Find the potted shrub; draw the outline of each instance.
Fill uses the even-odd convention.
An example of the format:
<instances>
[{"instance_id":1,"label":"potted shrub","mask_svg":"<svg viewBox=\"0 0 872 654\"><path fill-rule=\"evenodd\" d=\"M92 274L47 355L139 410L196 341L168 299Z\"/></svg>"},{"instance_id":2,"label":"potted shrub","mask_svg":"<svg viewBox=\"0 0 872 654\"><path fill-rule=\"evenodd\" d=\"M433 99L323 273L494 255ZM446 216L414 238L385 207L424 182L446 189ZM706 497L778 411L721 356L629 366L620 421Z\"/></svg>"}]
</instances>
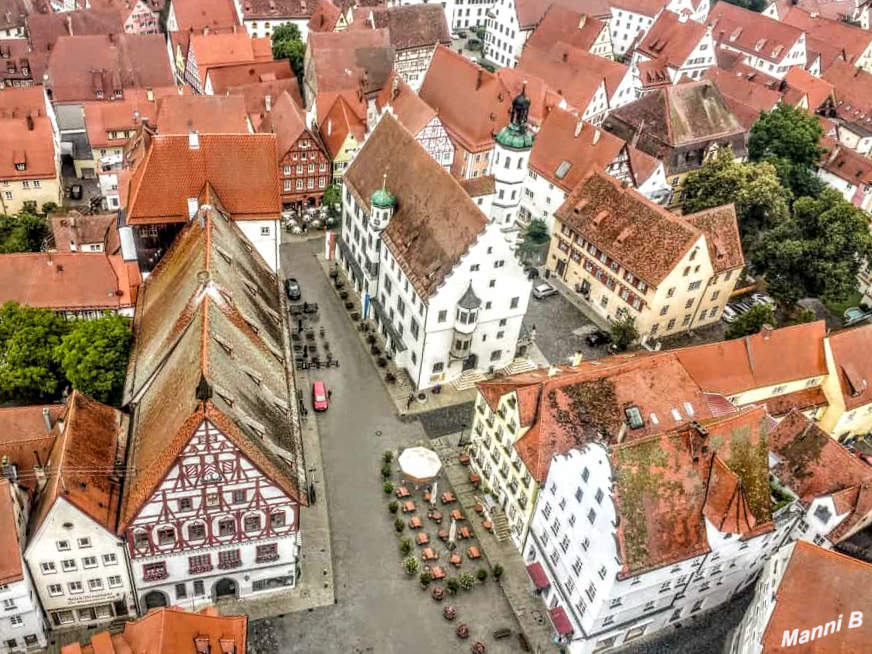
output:
<instances>
[{"instance_id":1,"label":"potted shrub","mask_svg":"<svg viewBox=\"0 0 872 654\"><path fill-rule=\"evenodd\" d=\"M399 508L399 504L397 501L393 500L389 502L388 509L391 514L396 514Z\"/></svg>"},{"instance_id":2,"label":"potted shrub","mask_svg":"<svg viewBox=\"0 0 872 654\"><path fill-rule=\"evenodd\" d=\"M389 481L385 481L383 485L383 490L385 494L389 495L393 492L394 488L394 484L393 483Z\"/></svg>"},{"instance_id":3,"label":"potted shrub","mask_svg":"<svg viewBox=\"0 0 872 654\"><path fill-rule=\"evenodd\" d=\"M480 641L476 641L471 647L472 654L485 654L486 650L486 647L484 643Z\"/></svg>"},{"instance_id":4,"label":"potted shrub","mask_svg":"<svg viewBox=\"0 0 872 654\"><path fill-rule=\"evenodd\" d=\"M381 469L381 474L384 479L386 479L391 476L392 472L392 468L390 463L384 463Z\"/></svg>"},{"instance_id":5,"label":"potted shrub","mask_svg":"<svg viewBox=\"0 0 872 654\"><path fill-rule=\"evenodd\" d=\"M443 610L443 615L447 620L451 621L455 619L457 615L457 612L455 607L451 605L446 605Z\"/></svg>"},{"instance_id":6,"label":"potted shrub","mask_svg":"<svg viewBox=\"0 0 872 654\"><path fill-rule=\"evenodd\" d=\"M395 524L395 530L399 533L403 532L403 531L405 527L405 521L401 518L397 518L395 521L394 526Z\"/></svg>"},{"instance_id":7,"label":"potted shrub","mask_svg":"<svg viewBox=\"0 0 872 654\"><path fill-rule=\"evenodd\" d=\"M475 585L475 578L472 574L468 573L461 573L458 578L458 580L460 587L467 591L472 589Z\"/></svg>"},{"instance_id":8,"label":"potted shrub","mask_svg":"<svg viewBox=\"0 0 872 654\"><path fill-rule=\"evenodd\" d=\"M406 572L410 576L416 574L419 568L419 563L417 559L412 556L408 556L403 561L403 566Z\"/></svg>"},{"instance_id":9,"label":"potted shrub","mask_svg":"<svg viewBox=\"0 0 872 654\"><path fill-rule=\"evenodd\" d=\"M495 581L499 582L504 572L504 567L498 563L494 565L492 573Z\"/></svg>"},{"instance_id":10,"label":"potted shrub","mask_svg":"<svg viewBox=\"0 0 872 654\"><path fill-rule=\"evenodd\" d=\"M445 585L449 593L453 594L457 593L460 587L460 583L459 583L458 579L452 577L446 581Z\"/></svg>"},{"instance_id":11,"label":"potted shrub","mask_svg":"<svg viewBox=\"0 0 872 654\"><path fill-rule=\"evenodd\" d=\"M457 636L462 639L466 639L470 636L469 627L464 622L458 625L455 631Z\"/></svg>"},{"instance_id":12,"label":"potted shrub","mask_svg":"<svg viewBox=\"0 0 872 654\"><path fill-rule=\"evenodd\" d=\"M390 464L393 460L394 456L392 451L388 450L384 452L382 459L384 463Z\"/></svg>"},{"instance_id":13,"label":"potted shrub","mask_svg":"<svg viewBox=\"0 0 872 654\"><path fill-rule=\"evenodd\" d=\"M432 582L433 578L432 574L429 570L425 570L419 575L419 580L422 587L425 588Z\"/></svg>"},{"instance_id":14,"label":"potted shrub","mask_svg":"<svg viewBox=\"0 0 872 654\"><path fill-rule=\"evenodd\" d=\"M482 567L477 570L476 575L477 579L481 582L485 582L488 576L488 570Z\"/></svg>"},{"instance_id":15,"label":"potted shrub","mask_svg":"<svg viewBox=\"0 0 872 654\"><path fill-rule=\"evenodd\" d=\"M407 538L402 538L400 544L400 548L401 552L404 556L408 556L412 552L413 548L411 539Z\"/></svg>"}]
</instances>

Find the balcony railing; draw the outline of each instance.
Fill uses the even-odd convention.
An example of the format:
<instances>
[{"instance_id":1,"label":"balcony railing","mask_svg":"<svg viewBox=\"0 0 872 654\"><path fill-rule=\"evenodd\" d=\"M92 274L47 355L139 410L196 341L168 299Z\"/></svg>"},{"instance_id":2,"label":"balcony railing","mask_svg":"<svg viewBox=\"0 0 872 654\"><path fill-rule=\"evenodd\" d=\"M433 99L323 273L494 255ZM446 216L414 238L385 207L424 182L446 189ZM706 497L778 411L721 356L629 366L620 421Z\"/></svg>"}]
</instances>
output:
<instances>
[{"instance_id":1,"label":"balcony railing","mask_svg":"<svg viewBox=\"0 0 872 654\"><path fill-rule=\"evenodd\" d=\"M189 566L189 574L200 574L212 571L214 566L210 563L207 564L195 565Z\"/></svg>"},{"instance_id":2,"label":"balcony railing","mask_svg":"<svg viewBox=\"0 0 872 654\"><path fill-rule=\"evenodd\" d=\"M166 569L151 570L144 572L143 577L144 581L149 582L154 581L158 581L163 580L168 578L168 573Z\"/></svg>"},{"instance_id":3,"label":"balcony railing","mask_svg":"<svg viewBox=\"0 0 872 654\"><path fill-rule=\"evenodd\" d=\"M242 563L241 559L232 559L220 561L218 565L219 569L225 570L240 567Z\"/></svg>"}]
</instances>

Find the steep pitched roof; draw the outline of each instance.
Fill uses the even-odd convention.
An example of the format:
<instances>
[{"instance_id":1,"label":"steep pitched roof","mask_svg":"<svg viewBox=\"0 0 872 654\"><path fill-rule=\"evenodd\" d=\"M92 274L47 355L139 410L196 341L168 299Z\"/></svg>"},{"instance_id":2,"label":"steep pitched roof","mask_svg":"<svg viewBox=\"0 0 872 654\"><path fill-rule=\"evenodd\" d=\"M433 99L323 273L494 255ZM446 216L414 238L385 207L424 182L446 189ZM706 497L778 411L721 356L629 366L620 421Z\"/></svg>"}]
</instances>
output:
<instances>
[{"instance_id":1,"label":"steep pitched roof","mask_svg":"<svg viewBox=\"0 0 872 654\"><path fill-rule=\"evenodd\" d=\"M554 3L547 7L544 15L527 41L525 47L548 48L554 43L563 42L573 47L589 51L600 34L607 27L604 21L575 9L558 3ZM609 17L608 4L604 6L606 12L604 17Z\"/></svg>"},{"instance_id":2,"label":"steep pitched roof","mask_svg":"<svg viewBox=\"0 0 872 654\"><path fill-rule=\"evenodd\" d=\"M390 41L390 35L387 29L363 29L338 32L315 32L309 35L307 46L307 80L310 74L309 66L313 67L317 93L344 91L352 90L356 93L360 88L366 96L379 91L392 71L395 53Z\"/></svg>"},{"instance_id":3,"label":"steep pitched roof","mask_svg":"<svg viewBox=\"0 0 872 654\"><path fill-rule=\"evenodd\" d=\"M833 95L834 91L833 85L828 82L824 79L816 77L799 67L792 67L783 78L790 88L807 97L809 111L813 112L824 103L827 99Z\"/></svg>"},{"instance_id":4,"label":"steep pitched roof","mask_svg":"<svg viewBox=\"0 0 872 654\"><path fill-rule=\"evenodd\" d=\"M857 26L851 25L840 19L833 19L810 13L799 7L794 7L782 18L783 22L801 30L806 33L808 38L816 40L836 48L839 56L848 63L856 65L858 60L872 44L872 33Z\"/></svg>"},{"instance_id":5,"label":"steep pitched roof","mask_svg":"<svg viewBox=\"0 0 872 654\"><path fill-rule=\"evenodd\" d=\"M29 40L34 53L48 53L61 36L78 36L120 34L124 32L122 17L118 9L91 9L65 12L37 13L30 14L27 18Z\"/></svg>"},{"instance_id":6,"label":"steep pitched roof","mask_svg":"<svg viewBox=\"0 0 872 654\"><path fill-rule=\"evenodd\" d=\"M607 175L600 169L594 168L576 187L554 214L556 218L615 259L650 286L657 286L691 247L701 238L702 232L685 218L673 214Z\"/></svg>"},{"instance_id":7,"label":"steep pitched roof","mask_svg":"<svg viewBox=\"0 0 872 654\"><path fill-rule=\"evenodd\" d=\"M366 128L363 117L348 103L343 95L337 95L334 103L320 124L320 133L331 159L338 155L349 134L354 137L358 144L363 141Z\"/></svg>"},{"instance_id":8,"label":"steep pitched roof","mask_svg":"<svg viewBox=\"0 0 872 654\"><path fill-rule=\"evenodd\" d=\"M704 517L721 531L746 536L771 527L771 506L768 481L768 450L765 432L765 410L757 408L716 419L703 420L700 428L688 428L616 445L611 451L616 473L616 501L620 518L618 533L622 554L623 569L619 576L625 578L688 559L710 551Z\"/></svg>"},{"instance_id":9,"label":"steep pitched roof","mask_svg":"<svg viewBox=\"0 0 872 654\"><path fill-rule=\"evenodd\" d=\"M494 134L509 123L512 98L504 82L496 75L485 70L475 63L448 48L440 45L436 48L419 93L421 98L438 112L440 119L450 136L471 153L492 147Z\"/></svg>"},{"instance_id":10,"label":"steep pitched roof","mask_svg":"<svg viewBox=\"0 0 872 654\"><path fill-rule=\"evenodd\" d=\"M829 151L820 164L820 168L852 185L859 186L872 181L872 160L828 137L823 137L820 144ZM860 204L858 199L855 204Z\"/></svg>"},{"instance_id":11,"label":"steep pitched roof","mask_svg":"<svg viewBox=\"0 0 872 654\"><path fill-rule=\"evenodd\" d=\"M749 129L759 118L761 112L772 110L782 100L782 94L775 88L771 88L748 79L745 75L732 73L717 67L710 67L703 77L713 81L736 117L745 129ZM790 70L801 70L799 67Z\"/></svg>"},{"instance_id":12,"label":"steep pitched roof","mask_svg":"<svg viewBox=\"0 0 872 654\"><path fill-rule=\"evenodd\" d=\"M573 10L581 12L589 16L606 19L610 17L609 3L604 0L559 0L555 2L551 0L517 0L516 4L517 19L521 30L528 30L536 27L551 8L555 5L564 5Z\"/></svg>"},{"instance_id":13,"label":"steep pitched roof","mask_svg":"<svg viewBox=\"0 0 872 654\"><path fill-rule=\"evenodd\" d=\"M774 607L761 637L762 651L773 654L783 654L798 650L805 654L863 654L867 653L870 635L867 623L858 628L847 628L846 622L839 631L831 632L826 637L814 639L798 647L784 646L784 635L813 629L818 626L849 617L848 613L860 607L868 607L872 601L872 565L830 550L823 549L804 541L797 541L777 590L773 589Z\"/></svg>"},{"instance_id":14,"label":"steep pitched roof","mask_svg":"<svg viewBox=\"0 0 872 654\"><path fill-rule=\"evenodd\" d=\"M564 99L541 78L527 71L512 67L505 67L497 70L496 74L507 90L510 98L514 99L523 92L530 102L528 113L528 123L535 128L539 127L552 109L560 106Z\"/></svg>"},{"instance_id":15,"label":"steep pitched roof","mask_svg":"<svg viewBox=\"0 0 872 654\"><path fill-rule=\"evenodd\" d=\"M745 129L733 114L717 87L709 79L655 89L641 98L615 109L604 122L605 129L614 129L613 121L621 121L640 134L637 147L656 157L662 147L678 147L701 141L726 138L744 133Z\"/></svg>"},{"instance_id":16,"label":"steep pitched roof","mask_svg":"<svg viewBox=\"0 0 872 654\"><path fill-rule=\"evenodd\" d=\"M846 20L852 17L857 7L855 0L775 0L767 8L772 7L777 14L779 20L783 20L792 10L803 11L809 13L817 13L822 17L834 20Z\"/></svg>"},{"instance_id":17,"label":"steep pitched roof","mask_svg":"<svg viewBox=\"0 0 872 654\"><path fill-rule=\"evenodd\" d=\"M705 235L713 270L717 274L744 266L745 262L742 249L738 226L738 220L733 203L683 216L685 220Z\"/></svg>"},{"instance_id":18,"label":"steep pitched roof","mask_svg":"<svg viewBox=\"0 0 872 654\"><path fill-rule=\"evenodd\" d=\"M272 61L272 55L268 39L259 39L250 37L246 31L200 34L195 34L190 37L190 51L194 54L197 64L197 70L201 84L205 84L207 74L210 68L236 64L247 64L262 61Z\"/></svg>"},{"instance_id":19,"label":"steep pitched roof","mask_svg":"<svg viewBox=\"0 0 872 654\"><path fill-rule=\"evenodd\" d=\"M276 100L271 112L267 115L261 124L258 131L265 133L275 133L277 141L276 155L278 161L282 161L285 156L296 143L299 138L305 133L311 136L306 127L305 118L301 109L289 93L283 92Z\"/></svg>"},{"instance_id":20,"label":"steep pitched roof","mask_svg":"<svg viewBox=\"0 0 872 654\"><path fill-rule=\"evenodd\" d=\"M872 402L872 389L869 382L872 378L872 359L867 354L872 351L872 325L865 325L833 333L826 338L832 353L836 369L837 377L845 404L848 411Z\"/></svg>"},{"instance_id":21,"label":"steep pitched roof","mask_svg":"<svg viewBox=\"0 0 872 654\"><path fill-rule=\"evenodd\" d=\"M49 422L53 428L58 419L63 417L66 407L63 403L54 405L14 407L0 408L0 457L9 456L10 462L15 465L19 474L18 483L31 490L36 490L36 480L32 470L37 466L45 466L56 434L46 424L45 411Z\"/></svg>"},{"instance_id":22,"label":"steep pitched roof","mask_svg":"<svg viewBox=\"0 0 872 654\"><path fill-rule=\"evenodd\" d=\"M16 492L14 487L6 478L0 478L0 585L9 584L23 579L22 548L19 539L19 526L16 519L12 493Z\"/></svg>"},{"instance_id":23,"label":"steep pitched roof","mask_svg":"<svg viewBox=\"0 0 872 654\"><path fill-rule=\"evenodd\" d=\"M268 20L272 18L308 18L313 11L314 3L310 0L244 0L243 5L245 19L263 18Z\"/></svg>"},{"instance_id":24,"label":"steep pitched roof","mask_svg":"<svg viewBox=\"0 0 872 654\"><path fill-rule=\"evenodd\" d=\"M451 38L444 10L439 4L416 4L390 7L379 7L366 10L369 29L387 29L390 36L390 43L396 51L400 51L440 44L451 45ZM357 29L362 21L356 21L351 25L351 29Z\"/></svg>"},{"instance_id":25,"label":"steep pitched roof","mask_svg":"<svg viewBox=\"0 0 872 654\"><path fill-rule=\"evenodd\" d=\"M362 206L369 208L371 194L385 183L397 202L393 215L383 235L384 242L403 269L417 292L426 303L487 226L487 219L454 178L432 158L405 128L393 116L385 115L370 136L345 174L345 183Z\"/></svg>"},{"instance_id":26,"label":"steep pitched roof","mask_svg":"<svg viewBox=\"0 0 872 654\"><path fill-rule=\"evenodd\" d=\"M0 305L8 300L24 305L55 310L117 309L133 306L141 279L135 266L127 266L121 256L97 252L56 252L52 253L21 253L0 255Z\"/></svg>"},{"instance_id":27,"label":"steep pitched roof","mask_svg":"<svg viewBox=\"0 0 872 654\"><path fill-rule=\"evenodd\" d=\"M823 320L758 333L739 339L679 349L674 352L684 366L705 391L722 394L728 396L754 389L772 386L788 382L822 376L827 373L823 344L826 328Z\"/></svg>"},{"instance_id":28,"label":"steep pitched roof","mask_svg":"<svg viewBox=\"0 0 872 654\"><path fill-rule=\"evenodd\" d=\"M118 466L124 466L128 416L75 390L67 401L67 409L63 423L57 423L54 430L55 441L45 469L47 481L35 504L30 528L32 533L36 532L58 499L63 498L108 531L114 532L121 500L119 480L113 478L112 471Z\"/></svg>"},{"instance_id":29,"label":"steep pitched roof","mask_svg":"<svg viewBox=\"0 0 872 654\"><path fill-rule=\"evenodd\" d=\"M173 0L172 5L178 27L178 32L199 33L207 28L212 32L216 31L231 30L233 26L239 26L239 18L233 0Z\"/></svg>"},{"instance_id":30,"label":"steep pitched roof","mask_svg":"<svg viewBox=\"0 0 872 654\"><path fill-rule=\"evenodd\" d=\"M246 111L254 129L258 131L263 120L272 108L274 102L284 93L288 93L300 108L303 103L297 78L295 76L287 79L251 83L228 87L226 91L227 95L238 95L242 97L245 103Z\"/></svg>"},{"instance_id":31,"label":"steep pitched roof","mask_svg":"<svg viewBox=\"0 0 872 654\"><path fill-rule=\"evenodd\" d=\"M143 159L134 171L130 184L127 220L129 224L184 222L188 220L188 198L198 198L208 183L235 219L276 217L281 211L280 182L276 165L276 137L268 134L200 134L198 148L194 149L189 146L189 135L157 135L153 137Z\"/></svg>"},{"instance_id":32,"label":"steep pitched roof","mask_svg":"<svg viewBox=\"0 0 872 654\"><path fill-rule=\"evenodd\" d=\"M49 179L58 177L58 160L60 153L55 150L54 135L51 122L45 113L44 105L33 107L30 103L30 98L37 94L42 101L42 94L37 86L35 92L25 92L27 87L3 89L4 95L7 91L13 96L18 96L22 101L21 105L9 110L0 101L0 179L7 180L30 179ZM24 164L24 170L18 170L18 164Z\"/></svg>"},{"instance_id":33,"label":"steep pitched roof","mask_svg":"<svg viewBox=\"0 0 872 654\"><path fill-rule=\"evenodd\" d=\"M210 69L207 74L214 94L219 95L224 95L234 87L249 84L263 82L274 82L280 80L287 80L295 82L298 90L296 95L299 96L299 84L287 59L275 60L225 65Z\"/></svg>"},{"instance_id":34,"label":"steep pitched roof","mask_svg":"<svg viewBox=\"0 0 872 654\"><path fill-rule=\"evenodd\" d=\"M292 375L286 368L282 330L281 301L276 277L254 250L208 188L199 215L183 229L144 285L134 320L134 340L125 387L125 402L138 401L131 434L129 466L135 470L125 487L120 529L124 529L150 495L202 421L207 419L291 497L305 503L304 472L299 466L300 434Z\"/></svg>"},{"instance_id":35,"label":"steep pitched roof","mask_svg":"<svg viewBox=\"0 0 872 654\"><path fill-rule=\"evenodd\" d=\"M109 231L117 232L117 214L103 214L83 215L72 209L68 214L60 215L53 215L50 220L55 241L55 246L59 252L69 252L71 241L78 247L82 244L102 243L105 245L109 239Z\"/></svg>"},{"instance_id":36,"label":"steep pitched roof","mask_svg":"<svg viewBox=\"0 0 872 654\"><path fill-rule=\"evenodd\" d=\"M436 110L431 107L405 83L400 74L393 72L376 100L379 110L383 110L389 105L391 112L412 135L417 135L437 114Z\"/></svg>"},{"instance_id":37,"label":"steep pitched roof","mask_svg":"<svg viewBox=\"0 0 872 654\"><path fill-rule=\"evenodd\" d=\"M160 100L155 121L159 134L187 134L191 131L207 134L223 133L228 134L249 133L244 99L239 96L213 96L193 95L185 96L171 95Z\"/></svg>"},{"instance_id":38,"label":"steep pitched roof","mask_svg":"<svg viewBox=\"0 0 872 654\"><path fill-rule=\"evenodd\" d=\"M332 32L343 12L330 0L318 0L314 10L307 26L310 32Z\"/></svg>"},{"instance_id":39,"label":"steep pitched roof","mask_svg":"<svg viewBox=\"0 0 872 654\"><path fill-rule=\"evenodd\" d=\"M837 61L823 72L822 78L833 86L837 113L840 118L860 124L867 130L872 129L872 74L845 62Z\"/></svg>"},{"instance_id":40,"label":"steep pitched roof","mask_svg":"<svg viewBox=\"0 0 872 654\"><path fill-rule=\"evenodd\" d=\"M637 44L635 50L652 60L656 60L662 64L676 68L681 67L703 38L707 30L706 26L693 20L683 20L676 14L670 11L662 11L654 22Z\"/></svg>"},{"instance_id":41,"label":"steep pitched roof","mask_svg":"<svg viewBox=\"0 0 872 654\"><path fill-rule=\"evenodd\" d=\"M802 30L759 13L725 2L718 2L712 8L707 19L707 24L712 27L713 36L716 42L720 42L729 47L773 63L781 63L794 45L802 36Z\"/></svg>"}]
</instances>

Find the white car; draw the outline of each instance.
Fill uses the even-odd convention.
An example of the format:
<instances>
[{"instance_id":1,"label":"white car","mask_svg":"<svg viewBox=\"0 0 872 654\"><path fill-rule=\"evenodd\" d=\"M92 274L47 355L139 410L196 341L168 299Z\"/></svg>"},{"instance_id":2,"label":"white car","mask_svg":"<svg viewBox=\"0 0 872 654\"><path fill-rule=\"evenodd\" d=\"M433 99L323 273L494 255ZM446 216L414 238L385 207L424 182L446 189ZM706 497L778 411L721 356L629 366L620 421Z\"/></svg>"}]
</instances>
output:
<instances>
[{"instance_id":1,"label":"white car","mask_svg":"<svg viewBox=\"0 0 872 654\"><path fill-rule=\"evenodd\" d=\"M534 287L532 293L535 298L541 300L553 295L557 294L557 290L549 284L543 283Z\"/></svg>"},{"instance_id":2,"label":"white car","mask_svg":"<svg viewBox=\"0 0 872 654\"><path fill-rule=\"evenodd\" d=\"M734 310L729 306L725 306L723 310L721 318L728 323L732 323L738 318L740 314Z\"/></svg>"},{"instance_id":3,"label":"white car","mask_svg":"<svg viewBox=\"0 0 872 654\"><path fill-rule=\"evenodd\" d=\"M776 307L776 303L774 299L770 297L760 293L754 293L751 297L753 303L758 304L768 305L775 309Z\"/></svg>"}]
</instances>

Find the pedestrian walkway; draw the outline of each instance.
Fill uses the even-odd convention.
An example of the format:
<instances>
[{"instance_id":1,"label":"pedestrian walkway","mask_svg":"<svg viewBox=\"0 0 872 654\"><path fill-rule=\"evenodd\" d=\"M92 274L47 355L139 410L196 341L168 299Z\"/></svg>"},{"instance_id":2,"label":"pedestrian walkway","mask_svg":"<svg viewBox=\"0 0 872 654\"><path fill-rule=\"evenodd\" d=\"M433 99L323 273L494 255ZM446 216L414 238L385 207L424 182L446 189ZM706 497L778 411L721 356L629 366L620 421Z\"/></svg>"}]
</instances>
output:
<instances>
[{"instance_id":1,"label":"pedestrian walkway","mask_svg":"<svg viewBox=\"0 0 872 654\"><path fill-rule=\"evenodd\" d=\"M581 295L577 293L562 280L556 276L552 275L546 282L550 284L569 302L574 306L588 319L604 331L609 332L611 328L611 323L591 307L589 303L585 301Z\"/></svg>"},{"instance_id":2,"label":"pedestrian walkway","mask_svg":"<svg viewBox=\"0 0 872 654\"><path fill-rule=\"evenodd\" d=\"M534 653L539 654L558 651L552 640L552 628L547 615L547 609L540 598L533 594L523 558L510 539L500 542L479 523L476 527L476 532L482 552L491 567L498 563L504 567L504 573L500 585ZM473 507L477 503L476 492L468 478L469 469L459 462L457 443L460 435L455 434L432 440L430 445L439 455L443 465L443 469L459 502L469 516L476 515Z\"/></svg>"}]
</instances>

